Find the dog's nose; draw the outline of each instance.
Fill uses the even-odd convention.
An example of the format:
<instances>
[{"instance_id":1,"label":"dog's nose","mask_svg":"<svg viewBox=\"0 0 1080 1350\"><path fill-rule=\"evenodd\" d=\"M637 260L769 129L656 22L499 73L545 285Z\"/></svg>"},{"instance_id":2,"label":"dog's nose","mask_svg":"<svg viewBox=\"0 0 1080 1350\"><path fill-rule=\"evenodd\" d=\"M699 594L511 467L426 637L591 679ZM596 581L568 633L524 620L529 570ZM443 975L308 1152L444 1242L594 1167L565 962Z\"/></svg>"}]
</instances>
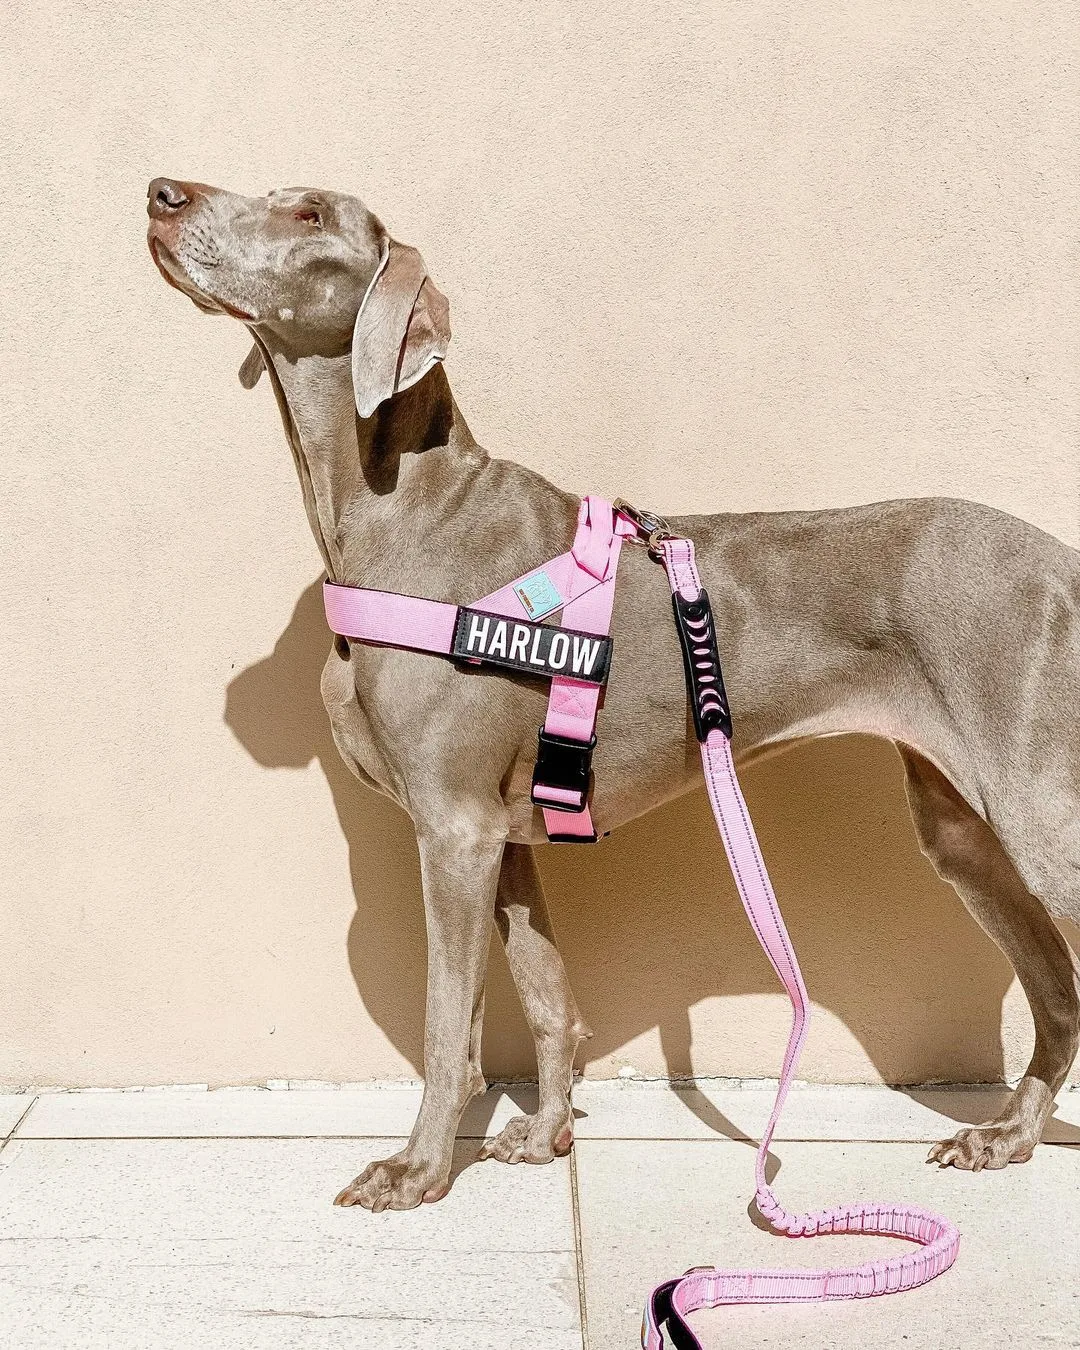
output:
<instances>
[{"instance_id":1,"label":"dog's nose","mask_svg":"<svg viewBox=\"0 0 1080 1350\"><path fill-rule=\"evenodd\" d=\"M156 178L150 184L148 190L148 214L153 218L165 218L175 215L189 203L190 197L185 189L186 185L164 178Z\"/></svg>"}]
</instances>

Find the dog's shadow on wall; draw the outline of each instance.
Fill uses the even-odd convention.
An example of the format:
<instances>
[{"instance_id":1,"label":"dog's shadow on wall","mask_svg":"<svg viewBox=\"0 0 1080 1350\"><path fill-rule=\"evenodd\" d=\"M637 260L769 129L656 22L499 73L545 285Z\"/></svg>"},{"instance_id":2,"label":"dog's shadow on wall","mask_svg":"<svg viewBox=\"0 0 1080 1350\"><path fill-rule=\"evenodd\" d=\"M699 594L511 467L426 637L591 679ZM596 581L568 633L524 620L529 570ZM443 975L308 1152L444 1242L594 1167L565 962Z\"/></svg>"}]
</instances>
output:
<instances>
[{"instance_id":1,"label":"dog's shadow on wall","mask_svg":"<svg viewBox=\"0 0 1080 1350\"><path fill-rule=\"evenodd\" d=\"M852 1077L858 1077L860 1046L884 1081L899 1084L947 1080L999 1081L1004 1077L1000 1014L1013 972L920 853L907 817L900 764L891 746L867 738L845 737L811 743L746 773L744 787L815 1005L840 1022L852 1040ZM595 1036L584 1048L586 1061L609 1056L633 1065L635 1040L657 1034L670 1076L687 1077L693 1069L691 1008L711 997L775 995L778 986L741 913L703 791L658 810L593 848L540 849L540 864L571 983ZM237 676L228 687L225 721L251 755L266 767L304 767L317 757L328 782L348 847L356 913L348 933L348 957L357 988L370 1015L404 1057L421 1073L426 956L419 879L412 825L398 807L356 782L337 754L319 692L319 676L329 648L319 580L305 590L271 654ZM484 1068L491 1079L519 1076L532 1059L531 1042L501 953L490 962L484 1044ZM713 1019L697 1059L740 1074L740 1051ZM412 903L402 904L402 876L410 878ZM770 1035L767 1044L779 1059L780 1043Z\"/></svg>"}]
</instances>

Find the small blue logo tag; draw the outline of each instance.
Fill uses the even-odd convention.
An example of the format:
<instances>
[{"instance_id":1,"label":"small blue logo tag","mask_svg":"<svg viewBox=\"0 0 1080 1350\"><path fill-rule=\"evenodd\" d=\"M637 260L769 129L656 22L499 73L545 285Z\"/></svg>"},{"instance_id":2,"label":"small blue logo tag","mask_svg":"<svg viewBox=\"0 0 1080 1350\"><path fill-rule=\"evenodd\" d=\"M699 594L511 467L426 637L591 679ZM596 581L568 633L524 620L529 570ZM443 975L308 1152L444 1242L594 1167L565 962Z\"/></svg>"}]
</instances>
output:
<instances>
[{"instance_id":1,"label":"small blue logo tag","mask_svg":"<svg viewBox=\"0 0 1080 1350\"><path fill-rule=\"evenodd\" d=\"M545 571L539 570L517 583L514 589L528 616L534 620L542 618L563 606L563 598Z\"/></svg>"}]
</instances>

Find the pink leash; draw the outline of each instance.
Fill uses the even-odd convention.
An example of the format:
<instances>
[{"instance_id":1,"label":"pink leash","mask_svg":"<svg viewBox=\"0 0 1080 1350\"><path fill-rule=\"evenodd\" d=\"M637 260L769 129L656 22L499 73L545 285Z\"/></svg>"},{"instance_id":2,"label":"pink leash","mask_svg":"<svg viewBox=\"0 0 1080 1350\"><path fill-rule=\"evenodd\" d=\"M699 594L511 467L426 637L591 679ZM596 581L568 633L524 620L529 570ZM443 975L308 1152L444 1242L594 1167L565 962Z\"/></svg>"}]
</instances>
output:
<instances>
[{"instance_id":1,"label":"pink leash","mask_svg":"<svg viewBox=\"0 0 1080 1350\"><path fill-rule=\"evenodd\" d=\"M664 536L653 517L646 521L651 552L663 562L677 607L683 609L684 652L709 798L735 883L751 925L793 1004L793 1019L775 1103L756 1155L756 1206L776 1231L794 1237L828 1234L866 1233L906 1238L921 1245L901 1256L845 1267L813 1270L699 1268L656 1286L646 1304L642 1330L643 1350L701 1350L701 1344L684 1319L692 1311L721 1304L807 1302L864 1297L911 1289L938 1276L954 1263L959 1249L959 1232L951 1222L918 1207L862 1202L794 1215L782 1206L767 1183L765 1170L769 1147L799 1059L808 1028L809 1006L802 975L770 882L735 771L730 745L730 726L708 600L696 571L693 542Z\"/></svg>"}]
</instances>

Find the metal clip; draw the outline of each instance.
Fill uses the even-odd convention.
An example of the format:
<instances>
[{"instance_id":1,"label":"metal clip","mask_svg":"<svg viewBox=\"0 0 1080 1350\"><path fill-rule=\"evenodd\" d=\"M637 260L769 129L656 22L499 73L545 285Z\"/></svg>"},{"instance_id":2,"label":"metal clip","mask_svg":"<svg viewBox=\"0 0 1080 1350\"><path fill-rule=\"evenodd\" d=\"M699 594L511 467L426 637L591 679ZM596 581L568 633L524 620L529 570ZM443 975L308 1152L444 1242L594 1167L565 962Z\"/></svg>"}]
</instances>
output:
<instances>
[{"instance_id":1,"label":"metal clip","mask_svg":"<svg viewBox=\"0 0 1080 1350\"><path fill-rule=\"evenodd\" d=\"M613 503L614 510L629 519L637 528L640 534L630 540L646 547L650 557L657 561L662 561L662 553L659 546L661 542L673 537L668 522L662 517L654 513L637 508L624 499L618 498Z\"/></svg>"}]
</instances>

